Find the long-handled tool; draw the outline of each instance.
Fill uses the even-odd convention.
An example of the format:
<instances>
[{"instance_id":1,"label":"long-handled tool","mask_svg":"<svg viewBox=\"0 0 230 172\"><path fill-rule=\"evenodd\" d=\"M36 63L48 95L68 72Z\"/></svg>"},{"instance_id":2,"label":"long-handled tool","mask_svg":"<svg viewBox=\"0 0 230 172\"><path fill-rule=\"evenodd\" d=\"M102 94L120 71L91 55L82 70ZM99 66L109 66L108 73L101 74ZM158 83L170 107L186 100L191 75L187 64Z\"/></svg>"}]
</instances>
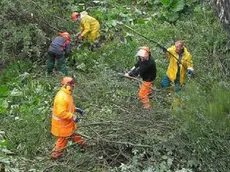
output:
<instances>
[{"instance_id":1,"label":"long-handled tool","mask_svg":"<svg viewBox=\"0 0 230 172\"><path fill-rule=\"evenodd\" d=\"M122 25L124 26L138 35L146 39L151 42L155 43L159 48L163 49L165 47L154 40L149 38L138 32L129 26L128 26L124 24ZM180 65L181 64L186 70L186 68L182 63L182 62L178 60L176 56L166 49L167 52L171 55L172 55L172 57L176 59ZM191 63L193 62L187 61L185 62Z\"/></svg>"},{"instance_id":2,"label":"long-handled tool","mask_svg":"<svg viewBox=\"0 0 230 172\"><path fill-rule=\"evenodd\" d=\"M127 28L135 33L140 36L151 42L155 43L159 48L163 49L164 47L164 46L160 44L156 41L147 37L144 35L135 30L131 27L124 24L121 25ZM186 69L186 68L180 60L175 57L175 55L170 52L166 49L167 52L171 55L172 55L173 58ZM202 85L202 83L208 83L204 80L200 81L202 80L197 81L199 80L195 80ZM187 61L185 62L191 63L193 62ZM193 78L191 76L190 75L189 79Z\"/></svg>"},{"instance_id":3,"label":"long-handled tool","mask_svg":"<svg viewBox=\"0 0 230 172\"><path fill-rule=\"evenodd\" d=\"M153 42L154 43L160 48L162 49L164 46L163 46L154 40L149 38L138 32L129 26L128 26L124 24L122 25L124 26L138 35L148 40L149 41Z\"/></svg>"},{"instance_id":4,"label":"long-handled tool","mask_svg":"<svg viewBox=\"0 0 230 172\"><path fill-rule=\"evenodd\" d=\"M130 75L126 75L123 73L119 73L117 74L121 77L125 77L129 79L135 80L142 84L143 84L145 83L141 80L135 77L129 76ZM157 91L159 90L153 87L150 87L152 90ZM150 86L144 85L147 87L148 87Z\"/></svg>"}]
</instances>

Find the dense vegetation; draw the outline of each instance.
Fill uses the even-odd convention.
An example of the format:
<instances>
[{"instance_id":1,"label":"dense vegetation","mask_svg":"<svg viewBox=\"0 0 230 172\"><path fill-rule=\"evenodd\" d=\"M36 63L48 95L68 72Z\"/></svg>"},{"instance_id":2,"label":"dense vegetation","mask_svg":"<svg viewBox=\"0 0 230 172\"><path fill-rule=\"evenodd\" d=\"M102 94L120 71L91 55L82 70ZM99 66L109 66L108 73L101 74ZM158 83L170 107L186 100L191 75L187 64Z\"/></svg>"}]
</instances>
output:
<instances>
[{"instance_id":1,"label":"dense vegetation","mask_svg":"<svg viewBox=\"0 0 230 172\"><path fill-rule=\"evenodd\" d=\"M0 167L6 171L54 171L120 171L124 172L135 171L151 171L155 172L172 171L198 171L205 172L216 171L227 172L230 168L229 156L230 126L230 90L229 74L230 64L230 43L221 24L208 3L195 0L166 0L120 1L116 0L88 1L60 1L2 0L0 4L1 8L1 41L0 45L1 53L0 66L1 70L0 83ZM53 161L48 157L56 139L50 134L50 119L53 97L60 88L60 81L63 75L57 72L50 76L46 76L46 52L51 39L55 37L58 31L64 30L74 34L78 32L77 26L70 21L71 12L77 10L86 10L101 22L101 47L93 52L79 45L72 35L72 51L67 60L70 74L75 76L77 80L74 96L76 105L84 109L86 113L79 123L79 131L87 140L89 147L84 152L77 146L73 144L69 145L61 161ZM168 62L156 44L141 37L125 26L127 25L168 48L176 39L182 39L193 56L195 75L187 83L179 95L168 94L168 90L161 89L159 83L167 68ZM144 110L137 97L138 81L121 78L116 73L128 70L136 62L135 55L137 50L140 45L146 45L150 47L157 64L158 74L155 83L154 97L151 101L153 108L152 112Z\"/></svg>"}]
</instances>

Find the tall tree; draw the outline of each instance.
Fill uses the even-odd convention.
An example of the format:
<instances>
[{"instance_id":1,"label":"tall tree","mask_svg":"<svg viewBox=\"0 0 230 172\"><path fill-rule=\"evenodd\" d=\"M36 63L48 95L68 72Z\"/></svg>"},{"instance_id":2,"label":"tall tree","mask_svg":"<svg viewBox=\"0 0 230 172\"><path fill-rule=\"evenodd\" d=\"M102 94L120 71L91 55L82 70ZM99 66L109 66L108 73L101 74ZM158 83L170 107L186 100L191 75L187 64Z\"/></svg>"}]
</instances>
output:
<instances>
[{"instance_id":1,"label":"tall tree","mask_svg":"<svg viewBox=\"0 0 230 172\"><path fill-rule=\"evenodd\" d=\"M222 22L228 33L228 34L230 38L230 1L228 0L212 0L212 4L213 3L218 14L218 16Z\"/></svg>"}]
</instances>

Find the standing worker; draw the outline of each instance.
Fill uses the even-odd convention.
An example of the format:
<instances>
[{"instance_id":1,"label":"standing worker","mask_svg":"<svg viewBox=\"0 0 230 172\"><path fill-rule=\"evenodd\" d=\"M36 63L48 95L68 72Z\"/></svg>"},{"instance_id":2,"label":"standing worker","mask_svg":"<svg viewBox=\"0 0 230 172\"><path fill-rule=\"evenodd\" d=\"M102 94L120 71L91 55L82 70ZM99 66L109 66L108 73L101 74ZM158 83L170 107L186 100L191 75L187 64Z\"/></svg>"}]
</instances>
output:
<instances>
[{"instance_id":1,"label":"standing worker","mask_svg":"<svg viewBox=\"0 0 230 172\"><path fill-rule=\"evenodd\" d=\"M55 136L57 137L56 143L54 148L53 149L51 154L51 158L56 159L60 158L68 142L68 138L73 140L73 142L77 143L81 146L84 146L86 143L80 135L76 133L74 133L74 130L77 129L76 121L77 122L79 121L78 117L73 113L77 112L81 114L81 115L85 114L83 110L75 107L72 95L73 88L74 90L75 83L74 79L71 77L64 77L61 82L62 83L62 87L60 91L56 94L54 101L53 108L52 120L51 133Z\"/></svg>"},{"instance_id":2,"label":"standing worker","mask_svg":"<svg viewBox=\"0 0 230 172\"><path fill-rule=\"evenodd\" d=\"M175 86L174 89L175 92L179 92L181 88L184 84L185 76L186 78L186 73L190 75L192 74L194 70L193 67L192 57L191 55L181 40L179 40L175 42L175 45L173 45L167 49L164 46L162 49L166 56L169 57L169 65L166 73L163 78L161 82L161 86L164 88L170 87L174 85Z\"/></svg>"},{"instance_id":3,"label":"standing worker","mask_svg":"<svg viewBox=\"0 0 230 172\"><path fill-rule=\"evenodd\" d=\"M96 39L100 36L99 32L100 26L99 22L94 18L88 15L89 14L85 11L81 12L73 12L72 15L72 20L74 21L78 21L80 23L81 29L80 33L77 34L77 39L79 40L83 40L81 39L86 38L88 40L89 44L89 49L91 49L92 50L98 43Z\"/></svg>"},{"instance_id":4,"label":"standing worker","mask_svg":"<svg viewBox=\"0 0 230 172\"><path fill-rule=\"evenodd\" d=\"M144 106L144 108L151 110L152 109L149 99L152 93L152 83L155 79L157 70L156 69L156 65L154 60L151 56L151 53L149 47L145 46L141 47L140 48L136 55L139 58L137 62L133 68L127 73L126 72L125 76L129 76L136 77L140 74L140 76L143 80L143 82L141 86L139 91L138 96L142 102Z\"/></svg>"},{"instance_id":5,"label":"standing worker","mask_svg":"<svg viewBox=\"0 0 230 172\"><path fill-rule=\"evenodd\" d=\"M65 61L65 57L66 57L69 55L70 51L70 34L67 32L59 32L59 36L56 37L52 42L49 47L48 52L48 60L47 64L48 70L48 74L51 74L54 68L55 63L55 59L57 60L57 64L63 74L67 75L67 70Z\"/></svg>"}]
</instances>

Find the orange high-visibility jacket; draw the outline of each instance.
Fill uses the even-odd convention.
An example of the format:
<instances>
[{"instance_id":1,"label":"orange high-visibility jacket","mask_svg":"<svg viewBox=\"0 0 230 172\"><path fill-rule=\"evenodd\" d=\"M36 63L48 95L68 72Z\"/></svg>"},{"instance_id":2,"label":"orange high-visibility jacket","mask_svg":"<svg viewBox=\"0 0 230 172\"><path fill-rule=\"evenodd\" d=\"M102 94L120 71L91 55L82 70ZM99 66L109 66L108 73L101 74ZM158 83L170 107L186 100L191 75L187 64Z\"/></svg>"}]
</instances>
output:
<instances>
[{"instance_id":1,"label":"orange high-visibility jacket","mask_svg":"<svg viewBox=\"0 0 230 172\"><path fill-rule=\"evenodd\" d=\"M83 16L80 21L81 29L82 32L81 35L83 37L87 35L89 40L95 40L99 35L99 31L100 25L98 21L94 18L88 15L83 15Z\"/></svg>"},{"instance_id":2,"label":"orange high-visibility jacket","mask_svg":"<svg viewBox=\"0 0 230 172\"><path fill-rule=\"evenodd\" d=\"M60 91L56 94L54 101L53 109L52 120L51 133L56 136L61 137L65 137L70 136L74 133L73 132L77 127L75 123L72 118L75 111L75 107L74 103L73 98L70 91L67 89L63 87L62 87Z\"/></svg>"},{"instance_id":3,"label":"orange high-visibility jacket","mask_svg":"<svg viewBox=\"0 0 230 172\"><path fill-rule=\"evenodd\" d=\"M178 60L175 60L178 59L179 59L179 54L176 53L176 49L175 45L172 46L167 49L167 50L166 55L167 56L169 57L169 65L166 73L169 78L173 83L176 78L176 76L178 69ZM184 53L181 60L182 66L180 63L180 84L183 85L184 83L185 78L187 71L187 70L189 67L193 67L192 57L190 53L188 52L187 48L184 47ZM174 57L169 53L172 53L175 57ZM176 57L176 59L174 58Z\"/></svg>"}]
</instances>

